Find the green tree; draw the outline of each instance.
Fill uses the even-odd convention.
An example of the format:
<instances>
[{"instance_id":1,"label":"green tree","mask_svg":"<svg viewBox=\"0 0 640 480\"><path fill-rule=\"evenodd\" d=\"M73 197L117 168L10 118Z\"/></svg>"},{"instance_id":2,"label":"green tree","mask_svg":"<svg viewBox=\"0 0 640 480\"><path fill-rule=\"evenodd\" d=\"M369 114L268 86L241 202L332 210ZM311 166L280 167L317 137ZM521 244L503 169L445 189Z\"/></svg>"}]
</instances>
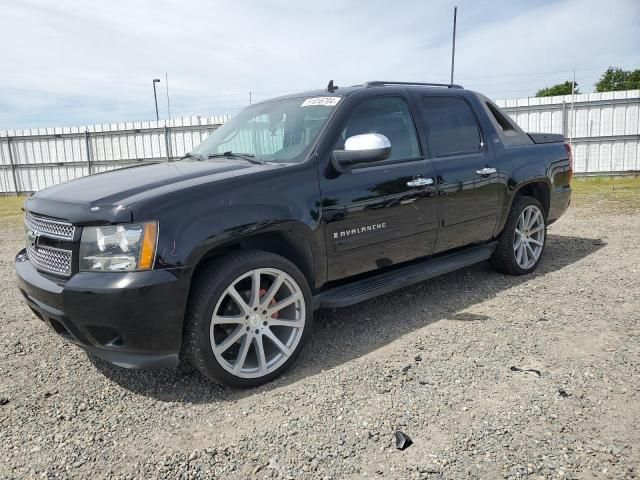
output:
<instances>
[{"instance_id":1,"label":"green tree","mask_svg":"<svg viewBox=\"0 0 640 480\"><path fill-rule=\"evenodd\" d=\"M595 92L617 91L624 90L640 89L640 69L632 70L624 70L618 67L609 67L602 75L595 85Z\"/></svg>"},{"instance_id":2,"label":"green tree","mask_svg":"<svg viewBox=\"0 0 640 480\"><path fill-rule=\"evenodd\" d=\"M535 95L537 97L542 97L564 95L570 95L572 92L572 81L565 81L565 82L558 84L545 88L538 90ZM576 81L574 91L575 95L580 93L577 82Z\"/></svg>"}]
</instances>

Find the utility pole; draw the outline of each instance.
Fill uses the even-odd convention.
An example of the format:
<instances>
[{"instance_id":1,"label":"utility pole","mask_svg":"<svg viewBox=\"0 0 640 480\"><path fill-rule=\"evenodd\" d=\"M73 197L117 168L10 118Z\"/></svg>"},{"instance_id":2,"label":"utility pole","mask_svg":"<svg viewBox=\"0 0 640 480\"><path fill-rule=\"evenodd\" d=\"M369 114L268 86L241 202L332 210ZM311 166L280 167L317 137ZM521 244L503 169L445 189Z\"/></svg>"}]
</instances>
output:
<instances>
[{"instance_id":1,"label":"utility pole","mask_svg":"<svg viewBox=\"0 0 640 480\"><path fill-rule=\"evenodd\" d=\"M249 105L253 104L252 103L252 93L253 92L249 91Z\"/></svg>"},{"instance_id":2,"label":"utility pole","mask_svg":"<svg viewBox=\"0 0 640 480\"><path fill-rule=\"evenodd\" d=\"M7 132L7 146L10 165L12 175L13 179L15 194L17 196L19 195L19 191L16 172L16 167L14 163L12 151L11 138ZM7 185L7 193L8 191L8 183Z\"/></svg>"},{"instance_id":3,"label":"utility pole","mask_svg":"<svg viewBox=\"0 0 640 480\"><path fill-rule=\"evenodd\" d=\"M156 120L159 121L159 117L157 100L156 83L160 83L160 79L153 79L152 81L153 87L154 97L156 116Z\"/></svg>"},{"instance_id":4,"label":"utility pole","mask_svg":"<svg viewBox=\"0 0 640 480\"><path fill-rule=\"evenodd\" d=\"M451 73L450 84L453 84L454 80L454 73L455 51L456 32L457 10L457 6L454 6L453 30L452 52L451 65Z\"/></svg>"},{"instance_id":5,"label":"utility pole","mask_svg":"<svg viewBox=\"0 0 640 480\"><path fill-rule=\"evenodd\" d=\"M165 71L165 81L166 93L167 103L168 117L170 121L171 119L170 103L169 92L168 79L168 75Z\"/></svg>"},{"instance_id":6,"label":"utility pole","mask_svg":"<svg viewBox=\"0 0 640 480\"><path fill-rule=\"evenodd\" d=\"M171 150L171 146L170 131L169 127L171 120L170 101L169 96L168 75L165 71L165 84L167 105L168 119L164 126L165 149L166 159L168 162L172 161ZM157 112L157 105L156 110Z\"/></svg>"},{"instance_id":7,"label":"utility pole","mask_svg":"<svg viewBox=\"0 0 640 480\"><path fill-rule=\"evenodd\" d=\"M576 83L575 78L575 68L573 71L573 78L571 94L572 95L571 112L571 125L569 133L569 143L571 149L572 147L572 142L574 130L575 119L574 115L575 93L575 87Z\"/></svg>"}]
</instances>

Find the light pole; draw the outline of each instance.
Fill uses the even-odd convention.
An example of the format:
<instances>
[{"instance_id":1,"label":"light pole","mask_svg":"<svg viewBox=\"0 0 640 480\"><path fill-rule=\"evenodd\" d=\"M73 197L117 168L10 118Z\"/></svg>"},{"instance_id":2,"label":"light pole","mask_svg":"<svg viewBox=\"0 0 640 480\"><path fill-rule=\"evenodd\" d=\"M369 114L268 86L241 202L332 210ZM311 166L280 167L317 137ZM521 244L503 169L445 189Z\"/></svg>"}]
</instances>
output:
<instances>
[{"instance_id":1,"label":"light pole","mask_svg":"<svg viewBox=\"0 0 640 480\"><path fill-rule=\"evenodd\" d=\"M160 79L153 79L152 84L153 84L154 98L155 105L156 117L157 121L159 121L159 117L157 100L156 87L156 83L160 83Z\"/></svg>"}]
</instances>

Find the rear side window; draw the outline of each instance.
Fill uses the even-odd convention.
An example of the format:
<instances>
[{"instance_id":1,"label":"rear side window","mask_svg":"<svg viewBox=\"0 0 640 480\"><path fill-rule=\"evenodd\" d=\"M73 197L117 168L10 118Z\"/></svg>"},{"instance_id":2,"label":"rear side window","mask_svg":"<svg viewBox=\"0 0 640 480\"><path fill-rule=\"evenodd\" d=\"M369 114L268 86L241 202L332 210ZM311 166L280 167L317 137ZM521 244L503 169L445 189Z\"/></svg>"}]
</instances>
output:
<instances>
[{"instance_id":1,"label":"rear side window","mask_svg":"<svg viewBox=\"0 0 640 480\"><path fill-rule=\"evenodd\" d=\"M481 135L474 115L466 101L460 98L448 97L430 97L426 96L421 98L422 112L425 122L428 127L428 135L430 147L433 155L439 157L477 152L481 150Z\"/></svg>"}]
</instances>

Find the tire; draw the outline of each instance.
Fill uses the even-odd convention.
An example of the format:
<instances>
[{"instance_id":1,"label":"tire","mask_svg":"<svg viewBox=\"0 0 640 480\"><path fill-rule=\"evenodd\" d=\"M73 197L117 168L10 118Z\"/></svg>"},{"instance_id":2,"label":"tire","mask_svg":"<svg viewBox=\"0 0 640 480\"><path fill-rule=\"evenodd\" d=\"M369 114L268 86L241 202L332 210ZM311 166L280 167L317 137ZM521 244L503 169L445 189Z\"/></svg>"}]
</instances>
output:
<instances>
[{"instance_id":1,"label":"tire","mask_svg":"<svg viewBox=\"0 0 640 480\"><path fill-rule=\"evenodd\" d=\"M209 265L194 279L187 310L183 351L187 361L209 379L236 387L254 387L268 382L280 375L295 362L311 330L313 319L311 291L305 277L292 262L276 254L257 250L241 250L225 256Z\"/></svg>"},{"instance_id":2,"label":"tire","mask_svg":"<svg viewBox=\"0 0 640 480\"><path fill-rule=\"evenodd\" d=\"M513 202L504 228L499 238L497 247L492 257L492 264L497 271L513 275L523 275L534 271L538 265L546 244L547 225L544 210L541 204L536 198L528 196L518 196Z\"/></svg>"}]
</instances>

